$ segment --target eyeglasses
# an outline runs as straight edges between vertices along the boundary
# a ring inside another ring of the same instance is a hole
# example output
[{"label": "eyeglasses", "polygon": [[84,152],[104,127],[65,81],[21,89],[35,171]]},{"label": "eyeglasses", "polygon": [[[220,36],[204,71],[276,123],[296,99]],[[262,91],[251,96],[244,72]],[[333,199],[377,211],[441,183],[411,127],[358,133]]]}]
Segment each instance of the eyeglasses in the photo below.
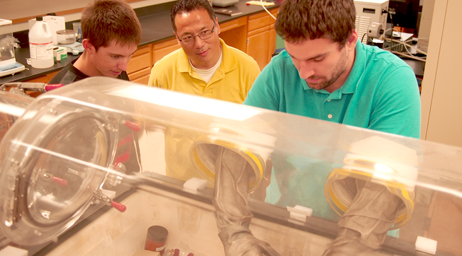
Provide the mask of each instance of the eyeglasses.
[{"label": "eyeglasses", "polygon": [[195,37],[199,37],[201,40],[205,40],[211,38],[214,32],[215,28],[215,23],[212,29],[213,30],[206,30],[202,31],[198,34],[194,36],[186,36],[178,39],[178,40],[184,44],[190,44],[194,42],[195,41]]}]

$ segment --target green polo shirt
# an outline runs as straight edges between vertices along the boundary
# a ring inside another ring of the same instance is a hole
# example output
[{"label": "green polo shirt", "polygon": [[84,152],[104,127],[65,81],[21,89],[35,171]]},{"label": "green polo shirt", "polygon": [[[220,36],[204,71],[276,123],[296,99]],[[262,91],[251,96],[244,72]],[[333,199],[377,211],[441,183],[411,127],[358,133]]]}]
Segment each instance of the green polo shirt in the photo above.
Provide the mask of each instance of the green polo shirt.
[{"label": "green polo shirt", "polygon": [[289,55],[284,51],[275,57],[271,61],[260,74],[249,92],[244,104],[318,119],[386,132],[416,138],[420,138],[420,96],[416,78],[412,69],[403,61],[395,55],[389,52],[378,48],[365,45],[358,41],[356,47],[355,62],[348,78],[340,88],[331,93],[324,90],[316,90],[308,87],[305,80],[300,77]]},{"label": "green polo shirt", "polygon": [[[345,83],[338,89],[331,93],[324,90],[315,90],[308,87],[304,79],[300,78],[299,74],[287,52],[283,51],[271,60],[258,77],[249,92],[244,104],[287,113],[391,133],[410,137],[419,138],[420,134],[420,96],[416,78],[411,68],[402,60],[390,52],[362,44],[358,41],[356,47],[354,65]],[[299,205],[312,208],[314,216],[335,220],[339,217],[333,211],[328,204],[324,196],[324,184],[333,167],[329,163],[294,155],[292,156],[272,155],[273,169],[271,183],[267,190],[266,201],[283,207]],[[307,133],[320,132],[311,130],[307,126]]]}]

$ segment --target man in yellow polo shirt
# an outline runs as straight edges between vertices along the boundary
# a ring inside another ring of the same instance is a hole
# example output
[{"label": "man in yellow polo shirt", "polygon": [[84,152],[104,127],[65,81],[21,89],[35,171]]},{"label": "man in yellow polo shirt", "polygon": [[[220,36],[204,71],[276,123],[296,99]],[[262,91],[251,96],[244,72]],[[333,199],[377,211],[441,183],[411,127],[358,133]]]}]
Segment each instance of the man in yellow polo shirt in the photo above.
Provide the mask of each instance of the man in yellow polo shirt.
[{"label": "man in yellow polo shirt", "polygon": [[[171,10],[171,21],[175,35],[182,48],[171,53],[156,63],[152,69],[148,85],[162,88],[197,95],[238,103],[243,103],[254,81],[260,73],[259,66],[255,60],[243,52],[227,45],[219,38],[220,28],[217,19],[211,6],[207,0],[178,0]],[[201,177],[189,162],[189,149],[193,142],[193,138],[184,134],[184,130],[168,129],[165,132],[166,153],[166,172],[167,176],[186,180],[192,177]]]}]

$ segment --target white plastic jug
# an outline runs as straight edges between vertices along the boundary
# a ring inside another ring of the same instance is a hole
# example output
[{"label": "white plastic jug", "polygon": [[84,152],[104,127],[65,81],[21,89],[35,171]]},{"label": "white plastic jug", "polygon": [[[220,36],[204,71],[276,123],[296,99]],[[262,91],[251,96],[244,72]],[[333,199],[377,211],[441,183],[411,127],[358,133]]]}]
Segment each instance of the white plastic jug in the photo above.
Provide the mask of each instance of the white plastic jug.
[{"label": "white plastic jug", "polygon": [[36,21],[29,31],[29,40],[30,54],[31,66],[35,68],[49,68],[54,65],[53,52],[53,36],[50,28],[48,24],[44,22],[42,17],[36,17]]}]

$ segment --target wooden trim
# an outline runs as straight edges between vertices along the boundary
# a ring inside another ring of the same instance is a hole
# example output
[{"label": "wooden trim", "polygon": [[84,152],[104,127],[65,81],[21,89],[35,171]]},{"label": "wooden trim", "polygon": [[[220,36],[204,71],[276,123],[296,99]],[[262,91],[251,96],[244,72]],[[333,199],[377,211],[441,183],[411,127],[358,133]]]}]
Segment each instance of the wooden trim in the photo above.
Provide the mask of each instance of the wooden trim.
[{"label": "wooden trim", "polygon": [[[46,14],[38,14],[38,15],[21,18],[16,19],[12,20],[13,25],[14,24],[28,22],[28,20],[36,18],[38,16],[46,16]],[[67,10],[63,11],[55,12],[57,16],[61,16],[71,14],[82,12],[84,8],[76,8],[78,9]]]},{"label": "wooden trim", "polygon": [[178,45],[178,42],[175,37],[171,37],[164,40],[153,44],[153,49],[154,51],[157,50],[171,46],[176,45]]},{"label": "wooden trim", "polygon": [[226,32],[226,31],[240,27],[246,26],[247,24],[247,18],[246,16],[233,20],[229,21],[219,24],[221,33],[222,32]]},{"label": "wooden trim", "polygon": [[266,31],[269,31],[270,27],[271,26],[267,25],[266,26],[258,28],[248,32],[247,36],[250,37],[254,35],[262,33]]},{"label": "wooden trim", "polygon": [[[57,16],[61,16],[78,13],[82,12],[85,7],[81,7],[83,8],[78,8],[74,9],[55,12]],[[38,15],[21,18],[14,19],[12,20],[12,24],[16,24],[21,23],[28,22],[28,20],[36,18],[38,16],[46,16],[46,14],[36,14]],[[125,2],[130,3],[141,1],[144,1],[142,0],[125,0]]]}]

